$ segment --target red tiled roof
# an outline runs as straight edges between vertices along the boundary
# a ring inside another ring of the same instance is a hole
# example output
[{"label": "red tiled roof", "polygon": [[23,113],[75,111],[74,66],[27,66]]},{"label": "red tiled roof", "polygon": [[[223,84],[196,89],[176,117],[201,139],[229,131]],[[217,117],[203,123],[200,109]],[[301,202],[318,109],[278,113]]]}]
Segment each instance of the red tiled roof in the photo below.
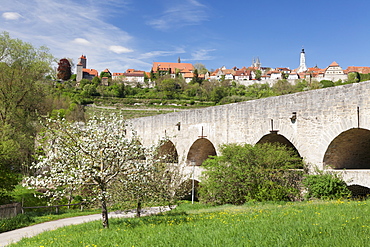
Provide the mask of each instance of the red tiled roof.
[{"label": "red tiled roof", "polygon": [[190,72],[186,73],[184,73],[183,76],[185,78],[190,78],[194,77],[194,73]]},{"label": "red tiled roof", "polygon": [[140,72],[136,71],[135,72],[123,73],[124,76],[129,77],[143,77],[145,72],[144,71]]},{"label": "red tiled roof", "polygon": [[348,73],[353,72],[357,72],[362,74],[366,74],[370,73],[370,67],[366,67],[364,66],[360,67],[356,66],[349,66],[347,69]]},{"label": "red tiled roof", "polygon": [[88,69],[84,68],[83,70],[82,68],[82,71],[89,74],[90,75],[94,76],[98,76],[98,71],[94,69]]},{"label": "red tiled roof", "polygon": [[187,69],[190,71],[194,70],[193,65],[190,63],[178,63],[160,62],[153,62],[152,68],[153,72],[157,72],[158,69],[163,70],[171,70],[171,72],[175,72],[176,69],[183,70],[183,69]]},{"label": "red tiled roof", "polygon": [[331,67],[337,67],[340,65],[334,61],[335,62],[333,62],[328,66]]},{"label": "red tiled roof", "polygon": [[192,71],[187,68],[186,68],[182,70],[181,69],[181,73],[189,73]]},{"label": "red tiled roof", "polygon": [[235,71],[234,76],[244,76],[242,75],[246,76],[249,76],[251,74],[251,70],[243,69],[244,70],[239,70]]}]

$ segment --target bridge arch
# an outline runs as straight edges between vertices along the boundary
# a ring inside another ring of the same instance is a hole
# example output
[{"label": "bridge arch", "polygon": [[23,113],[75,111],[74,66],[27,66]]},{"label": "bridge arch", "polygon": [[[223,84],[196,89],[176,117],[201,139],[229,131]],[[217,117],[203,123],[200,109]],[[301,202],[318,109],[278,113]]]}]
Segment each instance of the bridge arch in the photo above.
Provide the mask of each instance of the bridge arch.
[{"label": "bridge arch", "polygon": [[172,141],[168,140],[164,140],[166,141],[162,141],[159,147],[158,152],[158,156],[161,157],[165,157],[164,160],[167,163],[178,163],[178,153],[175,146]]},{"label": "bridge arch", "polygon": [[[188,179],[182,183],[180,189],[182,194],[184,194],[184,197],[183,195],[182,200],[186,200],[191,201],[192,199],[192,195],[193,191],[192,190],[193,181],[192,179]],[[194,179],[194,200],[197,201],[199,201],[198,200],[199,180]]]},{"label": "bridge arch", "polygon": [[271,131],[270,134],[267,134],[262,137],[256,144],[271,143],[278,143],[284,145],[289,148],[293,150],[300,158],[301,156],[297,149],[286,137],[282,135],[277,133],[277,131]]},{"label": "bridge arch", "polygon": [[215,156],[217,155],[216,150],[214,146],[208,139],[204,138],[199,138],[191,146],[187,155],[186,163],[190,166],[194,160],[196,166],[200,166],[205,160],[209,158],[209,156]]},{"label": "bridge arch", "polygon": [[329,145],[325,153],[323,160],[324,164],[327,168],[340,169],[370,169],[370,130],[365,129],[361,128],[352,128],[343,132],[333,139]]}]

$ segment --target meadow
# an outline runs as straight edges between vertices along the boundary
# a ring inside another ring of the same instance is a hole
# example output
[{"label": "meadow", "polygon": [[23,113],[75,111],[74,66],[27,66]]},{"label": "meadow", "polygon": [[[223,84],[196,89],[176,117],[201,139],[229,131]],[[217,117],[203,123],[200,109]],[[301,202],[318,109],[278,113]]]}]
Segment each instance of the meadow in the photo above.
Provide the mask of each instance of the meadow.
[{"label": "meadow", "polygon": [[193,204],[185,203],[180,205],[175,209],[165,214],[139,218],[110,219],[110,229],[102,229],[100,221],[92,222],[75,226],[69,226],[43,233],[35,237],[23,240],[10,246],[82,246],[86,247],[107,246],[370,246],[370,201],[349,201],[337,200],[335,201],[321,201],[266,203],[250,203],[240,206],[227,205],[214,207],[200,204]]}]

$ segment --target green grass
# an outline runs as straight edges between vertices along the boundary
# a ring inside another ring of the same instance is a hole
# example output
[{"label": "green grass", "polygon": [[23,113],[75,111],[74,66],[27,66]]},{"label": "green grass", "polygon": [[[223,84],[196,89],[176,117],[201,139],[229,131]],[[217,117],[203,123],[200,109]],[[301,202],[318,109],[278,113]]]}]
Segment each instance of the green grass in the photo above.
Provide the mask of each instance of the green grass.
[{"label": "green grass", "polygon": [[69,226],[52,231],[43,233],[31,239],[24,239],[20,242],[10,246],[126,246],[370,246],[370,204],[366,201],[330,201],[324,202],[318,201],[316,202],[281,203],[260,203],[237,206],[226,205],[219,207],[212,207],[200,205],[181,205],[176,209],[166,214],[148,217],[127,219],[110,219],[110,229],[102,229],[100,221],[92,222],[75,226]]},{"label": "green grass", "polygon": [[90,107],[86,107],[86,115],[88,118],[94,115],[106,114],[110,114],[115,113],[122,115],[125,119],[129,119],[143,117],[156,115],[174,112],[174,110],[170,109],[139,109],[141,108],[135,109],[129,109],[121,110],[123,109],[102,108]]},{"label": "green grass", "polygon": [[82,211],[78,209],[61,209],[58,214],[51,212],[30,212],[29,213],[29,209],[25,209],[28,210],[25,214],[20,214],[15,217],[8,219],[0,219],[0,233],[24,227],[41,223],[60,219],[86,215],[97,214],[101,213],[101,209],[90,209]]},{"label": "green grass", "polygon": [[191,104],[192,100],[172,100],[150,99],[122,98],[96,98],[94,102],[96,107],[88,106],[85,108],[87,117],[94,115],[115,113],[119,113],[127,119],[143,117],[180,111],[207,107],[215,105],[213,102],[196,102],[193,104]]}]

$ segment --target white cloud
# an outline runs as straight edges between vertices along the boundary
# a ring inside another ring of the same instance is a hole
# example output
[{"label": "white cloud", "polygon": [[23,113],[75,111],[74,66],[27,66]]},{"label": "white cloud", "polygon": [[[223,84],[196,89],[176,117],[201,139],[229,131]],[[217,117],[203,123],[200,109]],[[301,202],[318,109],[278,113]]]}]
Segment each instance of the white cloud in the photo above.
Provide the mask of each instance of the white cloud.
[{"label": "white cloud", "polygon": [[161,16],[148,21],[147,24],[157,29],[163,30],[167,30],[175,28],[181,28],[185,26],[193,25],[197,25],[204,21],[208,20],[208,15],[206,12],[206,6],[195,0],[189,0],[185,1],[172,1],[170,7],[165,10]]},{"label": "white cloud", "polygon": [[122,46],[118,46],[114,45],[115,46],[111,46],[110,45],[109,50],[114,52],[115,53],[120,54],[125,53],[129,53],[133,52],[133,50]]},{"label": "white cloud", "polygon": [[92,43],[87,40],[82,38],[77,38],[73,40],[73,44],[74,43],[82,45],[89,45]]},{"label": "white cloud", "polygon": [[[141,69],[148,64],[136,58],[131,58],[127,56],[128,52],[134,52],[133,45],[134,38],[128,33],[105,21],[112,15],[119,13],[121,16],[126,10],[126,1],[118,0],[107,0],[108,5],[94,1],[56,0],[30,0],[24,1],[2,0],[3,12],[2,17],[7,19],[16,17],[18,15],[8,13],[22,13],[22,15],[18,14],[19,21],[13,22],[7,22],[2,25],[2,29],[10,33],[11,37],[18,38],[31,43],[35,46],[45,45],[50,48],[51,53],[57,58],[70,57],[76,62],[78,57],[82,54],[86,55],[88,60],[88,67],[96,69],[100,71],[105,69],[109,65],[111,71],[121,70],[121,68],[126,67]],[[116,52],[108,55],[107,50]],[[116,45],[119,42],[120,46]]]},{"label": "white cloud", "polygon": [[2,15],[3,18],[7,20],[16,20],[22,17],[19,13],[15,12],[4,12]]},{"label": "white cloud", "polygon": [[170,51],[153,51],[145,53],[140,55],[140,59],[148,59],[153,57],[170,56],[176,55],[179,54],[185,53],[185,50],[182,48],[177,48],[177,49]]},{"label": "white cloud", "polygon": [[191,57],[189,58],[180,59],[183,61],[198,61],[211,60],[215,59],[215,57],[208,54],[214,51],[216,51],[216,49],[200,49],[191,53]]},{"label": "white cloud", "polygon": [[194,61],[201,60],[210,60],[214,59],[214,57],[209,55],[209,53],[215,51],[215,49],[200,49],[196,51],[191,54],[192,55],[191,60],[196,60]]}]

